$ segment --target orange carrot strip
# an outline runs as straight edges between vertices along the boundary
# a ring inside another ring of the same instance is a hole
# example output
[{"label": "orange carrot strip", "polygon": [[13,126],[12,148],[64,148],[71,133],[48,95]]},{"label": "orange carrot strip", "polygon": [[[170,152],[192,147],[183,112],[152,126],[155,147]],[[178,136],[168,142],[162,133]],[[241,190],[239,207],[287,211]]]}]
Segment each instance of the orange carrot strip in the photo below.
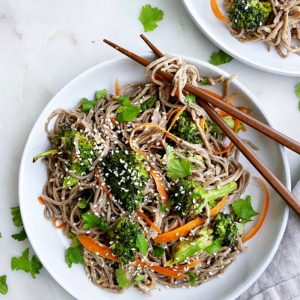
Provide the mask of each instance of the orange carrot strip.
[{"label": "orange carrot strip", "polygon": [[198,259],[194,261],[193,262],[181,265],[175,266],[172,267],[172,269],[180,271],[183,271],[188,268],[188,269],[193,268],[202,263],[203,261],[203,259]]},{"label": "orange carrot strip", "polygon": [[217,18],[219,20],[223,22],[229,23],[231,21],[226,17],[224,16],[218,2],[218,0],[211,0],[210,2],[211,8],[214,14]]},{"label": "orange carrot strip", "polygon": [[269,206],[270,198],[269,190],[262,178],[257,178],[263,189],[265,194],[264,201],[264,206],[262,212],[258,221],[254,227],[243,237],[243,242],[245,242],[249,240],[253,237],[255,236],[262,226],[264,221],[266,217]]},{"label": "orange carrot strip", "polygon": [[62,222],[59,224],[57,224],[58,218],[53,218],[52,221],[53,226],[58,229],[61,229],[66,227],[67,225],[67,223],[66,222]]},{"label": "orange carrot strip", "polygon": [[204,118],[201,118],[200,121],[200,126],[202,129],[203,130],[204,130],[205,122],[206,122]]},{"label": "orange carrot strip", "polygon": [[77,238],[82,245],[87,249],[95,254],[113,261],[117,261],[117,256],[114,255],[111,249],[107,246],[99,243],[89,236],[87,235],[82,234],[78,234],[77,237]]},{"label": "orange carrot strip", "polygon": [[116,79],[114,85],[114,93],[116,97],[119,97],[120,95],[121,87],[118,79]]},{"label": "orange carrot strip", "polygon": [[161,176],[159,172],[151,168],[150,171],[151,176],[152,176],[154,181],[156,185],[156,187],[162,202],[165,204],[169,201],[169,196],[167,192],[163,181]]},{"label": "orange carrot strip", "polygon": [[41,205],[45,205],[46,203],[44,199],[40,196],[39,195],[38,200]]},{"label": "orange carrot strip", "polygon": [[216,204],[217,205],[210,210],[210,214],[212,217],[217,215],[223,208],[228,200],[228,198],[229,197],[225,196]]},{"label": "orange carrot strip", "polygon": [[182,113],[183,113],[186,108],[186,106],[183,106],[183,107],[179,109],[179,110],[176,114],[172,120],[170,125],[168,129],[166,130],[169,131],[170,131],[172,127],[173,127],[175,123],[179,118]]},{"label": "orange carrot strip", "polygon": [[145,215],[142,211],[138,209],[139,210],[136,210],[137,215],[141,217],[141,218],[145,220],[145,222],[157,232],[160,234],[161,232],[160,228],[147,217],[147,215]]},{"label": "orange carrot strip", "polygon": [[156,266],[149,263],[143,262],[139,259],[136,259],[135,263],[142,267],[145,267],[160,274],[173,278],[179,279],[183,279],[187,277],[187,275],[183,274],[184,273],[174,271],[173,269],[168,267]]},{"label": "orange carrot strip", "polygon": [[181,109],[178,107],[179,108],[175,108],[170,111],[167,115],[167,120],[169,121],[172,116]]}]

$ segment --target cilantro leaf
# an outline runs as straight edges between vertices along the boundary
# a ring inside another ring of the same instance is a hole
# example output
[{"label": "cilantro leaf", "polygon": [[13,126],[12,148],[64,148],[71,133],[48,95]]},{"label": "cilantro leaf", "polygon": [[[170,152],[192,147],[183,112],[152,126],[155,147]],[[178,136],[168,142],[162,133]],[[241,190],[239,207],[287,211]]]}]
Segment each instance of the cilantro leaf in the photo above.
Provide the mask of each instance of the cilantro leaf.
[{"label": "cilantro leaf", "polygon": [[20,241],[22,241],[26,239],[27,237],[27,235],[24,228],[20,231],[21,232],[11,235],[13,239]]},{"label": "cilantro leaf", "polygon": [[153,249],[152,255],[155,257],[161,257],[164,253],[165,251],[163,247],[158,246],[154,246],[154,251]]},{"label": "cilantro leaf", "polygon": [[252,217],[256,216],[258,214],[253,208],[251,204],[251,196],[248,195],[245,199],[240,199],[231,204],[233,205],[232,206],[234,214],[240,219],[242,223],[246,223],[252,220]]},{"label": "cilantro leaf", "polygon": [[106,97],[108,93],[109,92],[105,89],[100,90],[96,91],[95,96],[95,100],[99,101],[100,100]]},{"label": "cilantro leaf", "polygon": [[238,229],[238,234],[241,235],[243,234],[244,230],[244,224],[243,223],[235,222],[236,226]]},{"label": "cilantro leaf", "polygon": [[1,277],[0,275],[0,293],[4,295],[7,294],[8,290],[8,287],[6,281],[7,277],[6,275],[2,275]]},{"label": "cilantro leaf", "polygon": [[137,285],[145,278],[145,275],[143,274],[139,274],[141,275],[137,275],[134,279],[134,284]]},{"label": "cilantro leaf", "polygon": [[137,117],[141,110],[141,107],[138,105],[133,105],[127,96],[122,96],[117,99],[118,101],[121,105],[117,110],[118,115],[117,116],[119,122],[122,122],[131,121]]},{"label": "cilantro leaf", "polygon": [[185,100],[186,104],[191,105],[191,104],[196,102],[196,96],[194,94],[190,93],[185,97]]},{"label": "cilantro leaf", "polygon": [[42,267],[42,265],[39,260],[35,255],[33,255],[31,261],[29,258],[29,248],[26,248],[20,257],[12,257],[11,262],[11,268],[13,271],[16,270],[22,270],[26,272],[31,273],[32,277],[35,278],[36,274],[39,274],[39,272]]},{"label": "cilantro leaf", "polygon": [[19,227],[23,225],[22,219],[21,217],[20,208],[18,207],[12,207],[10,208],[13,222],[15,226]]},{"label": "cilantro leaf", "polygon": [[136,240],[136,246],[139,250],[142,255],[145,256],[147,255],[148,247],[149,247],[149,243],[148,241],[143,234],[138,234]]},{"label": "cilantro leaf", "polygon": [[230,62],[233,58],[229,55],[223,51],[221,50],[214,52],[211,56],[209,61],[211,64],[216,66],[224,64]]},{"label": "cilantro leaf", "polygon": [[200,86],[205,86],[210,85],[208,78],[209,77],[203,77],[200,82],[200,84],[199,82]]},{"label": "cilantro leaf", "polygon": [[212,244],[205,249],[205,250],[208,254],[217,253],[222,247],[222,241],[221,239],[218,239],[214,240]]},{"label": "cilantro leaf", "polygon": [[97,217],[96,215],[90,212],[85,212],[87,213],[82,214],[82,218],[84,223],[83,225],[83,229],[86,230],[96,227],[102,230],[106,230],[109,226],[106,220],[102,218]]},{"label": "cilantro leaf", "polygon": [[81,101],[82,111],[84,112],[88,112],[96,105],[97,101],[95,100],[88,100],[87,98],[83,98]]},{"label": "cilantro leaf", "polygon": [[139,17],[140,22],[143,24],[144,30],[146,32],[152,31],[157,28],[157,22],[161,21],[162,20],[164,16],[164,12],[156,7],[152,7],[150,4],[146,4],[148,5],[143,6]]},{"label": "cilantro leaf", "polygon": [[84,264],[83,255],[83,248],[75,235],[73,238],[72,236],[72,243],[70,247],[65,251],[65,260],[69,268],[71,267],[73,263],[76,264]]},{"label": "cilantro leaf", "polygon": [[119,267],[116,271],[116,279],[119,287],[122,288],[126,288],[130,285],[130,281],[127,277],[126,273],[124,269]]},{"label": "cilantro leaf", "polygon": [[196,284],[196,273],[194,272],[187,272],[187,274],[189,277],[189,282],[191,286],[195,286]]},{"label": "cilantro leaf", "polygon": [[296,84],[295,87],[295,93],[300,100],[300,82]]},{"label": "cilantro leaf", "polygon": [[188,161],[180,158],[177,158],[174,153],[173,148],[169,146],[167,149],[167,176],[172,179],[177,179],[186,177],[190,175],[192,170],[192,166],[191,162]]}]

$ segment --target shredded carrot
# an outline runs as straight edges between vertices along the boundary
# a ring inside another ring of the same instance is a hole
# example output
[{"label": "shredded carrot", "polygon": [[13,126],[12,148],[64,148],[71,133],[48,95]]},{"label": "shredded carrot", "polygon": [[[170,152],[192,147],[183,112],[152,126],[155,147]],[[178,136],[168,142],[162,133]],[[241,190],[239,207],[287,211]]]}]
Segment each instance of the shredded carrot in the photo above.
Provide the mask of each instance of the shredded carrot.
[{"label": "shredded carrot", "polygon": [[157,228],[159,227],[146,216],[148,215],[145,215],[142,211],[138,209],[139,210],[136,210],[137,215],[141,217],[141,218],[145,220],[145,222],[157,232],[160,234],[161,232],[160,228]]},{"label": "shredded carrot", "polygon": [[38,200],[41,205],[45,205],[46,203],[44,199],[40,196],[39,195]]},{"label": "shredded carrot", "polygon": [[[181,237],[183,237],[187,235],[192,230],[202,225],[205,221],[206,220],[198,217],[197,218],[173,230],[159,235],[154,239],[155,243],[165,243],[177,240]],[[210,210],[210,216],[214,216],[219,213],[224,206],[227,201],[227,196],[224,196],[218,203],[215,207]]]},{"label": "shredded carrot", "polygon": [[184,107],[180,108],[172,120],[170,125],[168,129],[166,130],[169,131],[170,131],[172,127],[173,127],[175,123],[179,118],[182,113],[183,113],[187,106],[182,106]]},{"label": "shredded carrot", "polygon": [[223,22],[229,23],[231,21],[226,17],[224,16],[222,11],[219,5],[218,0],[211,0],[210,2],[211,8],[214,14],[217,18],[218,19]]},{"label": "shredded carrot", "polygon": [[204,130],[205,122],[206,122],[204,118],[201,118],[200,121],[200,126],[202,130]]},{"label": "shredded carrot", "polygon": [[160,274],[167,276],[172,278],[183,279],[187,277],[187,275],[180,272],[177,272],[173,270],[174,269],[168,267],[156,266],[149,263],[144,262],[139,259],[136,259],[135,263],[142,267],[145,267]]},{"label": "shredded carrot", "polygon": [[78,234],[77,237],[77,238],[82,245],[87,249],[95,254],[113,261],[117,261],[117,256],[114,255],[111,249],[107,246],[99,243],[89,236],[87,235],[82,234]]},{"label": "shredded carrot", "polygon": [[67,225],[67,223],[66,222],[62,222],[59,224],[56,222],[60,219],[56,218],[53,218],[52,221],[53,226],[58,229],[61,229],[66,227]]},{"label": "shredded carrot", "polygon": [[193,262],[181,265],[175,266],[172,267],[172,269],[180,271],[183,271],[187,269],[193,268],[202,263],[203,261],[203,259],[198,259],[194,261]]},{"label": "shredded carrot", "polygon": [[180,107],[172,109],[169,113],[168,111],[167,117],[168,122],[172,116],[181,109],[180,108]]},{"label": "shredded carrot", "polygon": [[249,240],[253,237],[255,236],[262,226],[264,221],[266,217],[269,206],[270,197],[269,190],[262,178],[257,178],[263,189],[265,194],[264,199],[264,206],[262,212],[258,221],[254,227],[243,237],[243,242],[245,242]]},{"label": "shredded carrot", "polygon": [[116,79],[114,85],[114,93],[116,97],[119,97],[120,96],[121,88],[120,84],[118,79]]},{"label": "shredded carrot", "polygon": [[158,171],[151,168],[150,171],[151,176],[152,176],[154,181],[156,185],[156,187],[162,202],[165,204],[169,201],[169,196],[166,190],[162,177]]}]

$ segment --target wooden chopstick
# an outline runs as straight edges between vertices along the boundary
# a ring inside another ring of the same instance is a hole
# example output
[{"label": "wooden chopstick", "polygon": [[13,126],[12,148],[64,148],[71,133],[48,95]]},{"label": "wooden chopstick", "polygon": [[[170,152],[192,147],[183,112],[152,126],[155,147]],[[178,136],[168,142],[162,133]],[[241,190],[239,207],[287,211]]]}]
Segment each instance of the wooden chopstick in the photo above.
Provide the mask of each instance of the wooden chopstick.
[{"label": "wooden chopstick", "polygon": [[[243,141],[223,120],[208,103],[197,97],[198,102],[206,111],[210,117],[223,131],[236,146],[241,152],[260,173],[286,202],[295,210],[298,215],[300,215],[300,205],[294,196],[254,153],[248,147]],[[117,50],[141,64],[145,66],[150,63],[143,58],[107,40],[103,40],[108,44]],[[148,46],[159,56],[163,54],[149,41]],[[144,41],[148,40],[144,37]],[[171,77],[173,77],[170,73]],[[168,76],[171,80],[170,76]]]},{"label": "wooden chopstick", "polygon": [[[185,89],[189,92],[193,93],[204,101],[212,104],[248,125],[274,140],[280,144],[300,154],[300,143],[283,134],[251,116],[244,113],[238,109],[232,106],[210,94],[204,89],[194,86],[190,84],[186,84]],[[151,62],[133,53],[128,50],[123,48],[108,40],[104,39],[103,41],[120,52],[139,63],[146,66]],[[159,71],[158,70],[158,74],[169,81],[172,81],[173,75],[167,72]],[[144,41],[148,43],[149,47],[154,46],[144,35],[143,37]]]}]

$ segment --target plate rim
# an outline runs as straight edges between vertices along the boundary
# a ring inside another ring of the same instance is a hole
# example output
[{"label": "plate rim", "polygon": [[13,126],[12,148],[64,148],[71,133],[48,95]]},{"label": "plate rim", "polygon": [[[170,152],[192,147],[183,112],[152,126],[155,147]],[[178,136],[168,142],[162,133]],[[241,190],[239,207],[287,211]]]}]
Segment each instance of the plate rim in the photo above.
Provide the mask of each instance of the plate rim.
[{"label": "plate rim", "polygon": [[300,77],[300,70],[297,74],[297,71],[285,71],[279,68],[275,68],[271,66],[266,68],[264,65],[256,63],[242,55],[242,56],[225,45],[219,42],[215,39],[206,31],[205,26],[201,20],[191,0],[182,0],[182,1],[187,12],[192,19],[194,24],[198,27],[203,34],[215,45],[233,57],[240,62],[257,69],[263,71],[273,74],[286,76],[291,77]]},{"label": "plate rim", "polygon": [[[24,226],[31,246],[47,271],[56,282],[66,291],[76,299],[78,295],[73,294],[73,290],[63,281],[61,281],[55,270],[47,263],[47,259],[40,251],[35,239],[33,239],[29,230],[28,229],[27,220],[24,216],[25,207],[24,206],[26,202],[22,195],[22,188],[24,184],[26,153],[29,149],[34,130],[36,126],[53,101],[71,85],[96,69],[104,67],[113,63],[120,63],[123,61],[128,61],[130,58],[122,57],[114,57],[97,64],[80,73],[68,82],[54,94],[42,110],[33,125],[27,138],[22,155],[19,171],[18,184],[18,195],[21,214],[24,221]],[[279,246],[286,228],[289,213],[289,209],[287,205],[285,205],[282,221],[282,223],[273,247],[262,264],[259,269],[247,282],[242,284],[229,294],[225,299],[235,299],[250,287],[260,277],[272,260]],[[238,80],[234,78],[234,82],[251,100],[255,104],[266,119],[267,123],[272,127],[272,122],[271,122],[268,114],[259,102],[256,96],[251,92]],[[283,164],[284,174],[286,178],[286,182],[285,184],[290,191],[291,187],[291,176],[288,161],[284,147],[279,144],[279,149]],[[207,67],[225,76],[229,76],[230,74],[218,67],[212,65],[202,60],[188,56],[182,55],[177,55],[184,59]],[[142,56],[149,56],[150,52],[138,53]]]}]

